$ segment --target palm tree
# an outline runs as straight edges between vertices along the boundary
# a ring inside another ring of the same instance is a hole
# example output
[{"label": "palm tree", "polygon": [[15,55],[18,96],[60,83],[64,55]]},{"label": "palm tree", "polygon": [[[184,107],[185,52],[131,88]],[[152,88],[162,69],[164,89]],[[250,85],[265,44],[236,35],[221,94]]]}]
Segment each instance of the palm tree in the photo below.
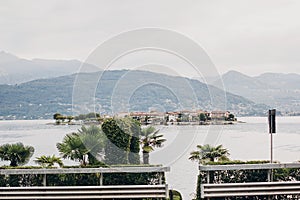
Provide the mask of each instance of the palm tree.
[{"label": "palm tree", "polygon": [[75,161],[79,161],[84,166],[88,164],[88,163],[93,165],[99,163],[98,159],[96,157],[103,152],[104,145],[105,141],[105,139],[104,135],[99,127],[95,126],[91,126],[87,128],[84,125],[79,131],[78,129],[78,133],[74,133],[68,134],[63,139],[62,143],[57,143],[57,147],[60,153],[63,158],[67,158]]},{"label": "palm tree", "polygon": [[86,152],[85,148],[82,146],[82,142],[80,139],[80,138],[77,133],[72,133],[66,135],[63,140],[62,143],[57,143],[57,147],[60,153],[64,159],[67,158],[73,160],[82,162],[83,156]]},{"label": "palm tree", "polygon": [[23,143],[17,143],[15,144],[5,144],[1,146],[0,147],[0,159],[6,161],[10,161],[10,166],[16,166],[23,165],[27,163],[28,163],[34,152],[34,148],[31,146],[24,146]]},{"label": "palm tree", "polygon": [[203,164],[203,163],[219,161],[224,161],[229,160],[228,156],[230,155],[228,150],[222,147],[224,146],[220,145],[219,145],[215,147],[208,144],[204,145],[197,145],[198,150],[196,151],[191,152],[190,155],[189,159],[193,161],[198,161],[198,162]]},{"label": "palm tree", "polygon": [[49,156],[42,155],[44,156],[37,157],[35,161],[38,164],[44,167],[50,167],[54,166],[55,162],[56,163],[61,167],[63,166],[63,163],[60,157],[56,157],[55,155]]},{"label": "palm tree", "polygon": [[164,142],[167,140],[161,137],[163,137],[162,133],[161,135],[158,135],[159,130],[156,130],[153,126],[149,126],[149,127],[142,129],[142,135],[140,141],[141,146],[142,144],[143,159],[143,163],[145,164],[149,164],[149,153],[152,151],[154,151],[154,147],[162,147],[163,142]]}]

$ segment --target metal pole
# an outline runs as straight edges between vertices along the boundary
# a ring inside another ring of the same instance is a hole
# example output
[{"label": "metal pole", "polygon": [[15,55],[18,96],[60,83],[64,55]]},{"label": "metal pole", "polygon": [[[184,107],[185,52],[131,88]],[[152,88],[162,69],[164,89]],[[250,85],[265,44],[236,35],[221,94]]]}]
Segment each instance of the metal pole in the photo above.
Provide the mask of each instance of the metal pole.
[{"label": "metal pole", "polygon": [[273,110],[269,110],[268,118],[269,124],[269,134],[271,134],[270,137],[270,144],[271,142],[270,147],[271,148],[270,155],[270,162],[273,163],[273,133],[276,133],[276,109],[271,109]]},{"label": "metal pole", "polygon": [[[276,114],[276,109],[271,109],[273,110],[269,110],[268,116],[269,126],[270,142],[270,163],[273,163],[273,133],[277,132],[276,131],[276,124],[275,120]],[[268,180],[269,182],[273,182],[273,169],[269,169],[271,170],[268,170]],[[271,198],[270,194],[268,197],[268,200],[272,199]]]},{"label": "metal pole", "polygon": [[[271,139],[271,154],[270,157],[271,155],[270,162],[273,163],[273,133],[270,134],[271,136],[270,135]],[[270,182],[273,182],[273,169],[270,169]]]},{"label": "metal pole", "polygon": [[274,134],[270,133],[270,136],[271,140],[270,138],[271,146],[270,144],[271,148],[271,150],[270,157],[271,155],[270,162],[273,163],[273,135]]}]

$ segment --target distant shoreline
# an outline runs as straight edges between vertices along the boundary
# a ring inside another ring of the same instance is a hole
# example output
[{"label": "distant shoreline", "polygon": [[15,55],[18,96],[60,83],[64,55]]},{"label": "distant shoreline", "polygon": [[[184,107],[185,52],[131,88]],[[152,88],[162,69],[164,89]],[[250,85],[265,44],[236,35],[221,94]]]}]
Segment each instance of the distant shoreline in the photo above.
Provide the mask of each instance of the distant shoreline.
[{"label": "distant shoreline", "polygon": [[[170,122],[163,124],[158,124],[160,123],[154,124],[143,124],[141,125],[151,126],[155,126],[159,125],[166,126],[199,126],[218,125],[235,125],[241,123],[247,123],[243,121],[210,121],[208,122]],[[49,122],[51,123],[46,123],[46,125],[65,126],[71,125],[69,126],[78,125],[101,125],[101,123],[93,122],[84,122],[78,123],[74,122],[68,123],[68,122],[57,124],[54,122]]]}]

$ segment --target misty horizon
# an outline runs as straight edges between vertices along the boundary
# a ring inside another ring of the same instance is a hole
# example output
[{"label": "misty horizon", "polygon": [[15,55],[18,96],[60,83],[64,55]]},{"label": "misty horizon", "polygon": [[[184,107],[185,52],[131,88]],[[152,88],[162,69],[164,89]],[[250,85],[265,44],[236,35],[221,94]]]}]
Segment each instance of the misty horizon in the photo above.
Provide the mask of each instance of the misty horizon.
[{"label": "misty horizon", "polygon": [[[66,59],[46,58],[28,58],[20,57],[10,52],[4,51],[6,50],[1,50],[0,53],[0,77],[4,75],[5,74],[5,70],[3,66],[1,67],[2,60],[3,56],[12,57],[17,59],[33,61],[40,61],[38,60],[45,61],[56,61],[60,62],[69,61],[80,62],[80,64],[74,71],[70,71],[70,73],[75,73],[79,70],[81,65],[85,63],[85,62],[75,58],[71,59]],[[293,74],[300,75],[300,73],[288,72],[284,72],[268,71],[259,73],[255,75],[249,75],[238,70],[232,69],[228,69],[228,70],[218,75],[222,76],[229,73],[233,72],[237,72],[250,77],[257,77],[266,74],[280,74],[291,75]],[[156,73],[160,73],[172,76],[179,76],[181,75],[175,74],[174,74],[164,71],[159,71],[161,70],[157,68],[155,69],[148,68],[143,68],[142,71],[148,71]],[[118,66],[110,70],[136,70],[129,67],[123,67],[119,64]],[[184,77],[190,78],[192,79],[196,79],[203,78],[203,77],[191,76],[181,76]],[[94,66],[97,67],[99,71],[104,69],[99,68],[98,66]],[[216,77],[204,77],[206,78],[210,79]],[[89,64],[93,65],[91,63],[87,63],[85,64]],[[22,66],[20,66],[21,70]]]}]

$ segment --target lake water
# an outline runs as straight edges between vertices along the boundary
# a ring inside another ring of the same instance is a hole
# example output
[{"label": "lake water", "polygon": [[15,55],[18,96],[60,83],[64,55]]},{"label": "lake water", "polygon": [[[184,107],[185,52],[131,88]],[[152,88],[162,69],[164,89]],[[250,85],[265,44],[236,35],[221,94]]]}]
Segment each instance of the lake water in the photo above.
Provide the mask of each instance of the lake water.
[{"label": "lake water", "polygon": [[[161,164],[171,167],[171,172],[167,173],[167,180],[169,187],[180,191],[183,195],[185,199],[191,199],[195,193],[196,187],[196,182],[198,171],[198,164],[188,160],[189,152],[196,150],[196,145],[209,143],[214,145],[221,144],[230,151],[230,159],[239,160],[270,160],[270,136],[268,132],[267,118],[255,117],[239,118],[240,121],[247,122],[234,125],[220,126],[221,125],[208,126],[162,126],[158,127],[167,140],[163,148],[157,150],[149,155],[151,164]],[[53,120],[35,120],[29,121],[17,120],[15,121],[0,121],[0,144],[9,143],[22,142],[27,145],[31,145],[35,147],[35,153],[29,164],[34,165],[33,158],[43,155],[59,155],[56,147],[56,143],[61,141],[66,134],[77,131],[81,126],[62,126],[46,125]],[[300,117],[277,117],[277,132],[274,136],[274,160],[282,162],[294,162],[300,160]],[[64,164],[75,164],[70,161],[65,160]],[[1,164],[8,164],[3,161]]]}]

